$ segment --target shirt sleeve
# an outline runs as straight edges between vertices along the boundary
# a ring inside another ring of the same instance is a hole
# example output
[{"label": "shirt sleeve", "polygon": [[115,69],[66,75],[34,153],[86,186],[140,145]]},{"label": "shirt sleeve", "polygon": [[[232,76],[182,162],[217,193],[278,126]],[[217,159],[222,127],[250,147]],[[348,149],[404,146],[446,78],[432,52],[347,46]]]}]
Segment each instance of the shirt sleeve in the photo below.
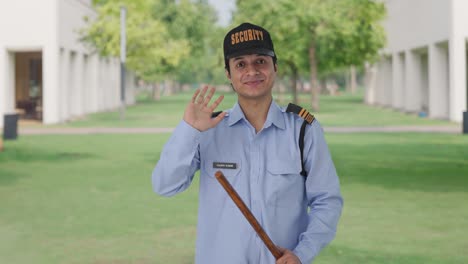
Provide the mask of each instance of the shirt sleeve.
[{"label": "shirt sleeve", "polygon": [[322,128],[316,120],[308,129],[305,139],[305,144],[304,153],[306,154],[305,167],[308,173],[306,184],[306,192],[309,206],[308,223],[307,229],[299,237],[299,243],[293,251],[303,264],[308,264],[315,258],[324,247],[332,241],[335,236],[339,218],[340,218],[343,205],[343,199],[340,192],[339,180],[327,145],[324,137]]},{"label": "shirt sleeve", "polygon": [[199,151],[201,132],[194,128],[184,121],[181,121],[165,145],[160,156],[160,158],[152,173],[152,180],[153,190],[157,193],[164,196],[172,196],[187,189],[191,183],[195,173],[200,168]]}]

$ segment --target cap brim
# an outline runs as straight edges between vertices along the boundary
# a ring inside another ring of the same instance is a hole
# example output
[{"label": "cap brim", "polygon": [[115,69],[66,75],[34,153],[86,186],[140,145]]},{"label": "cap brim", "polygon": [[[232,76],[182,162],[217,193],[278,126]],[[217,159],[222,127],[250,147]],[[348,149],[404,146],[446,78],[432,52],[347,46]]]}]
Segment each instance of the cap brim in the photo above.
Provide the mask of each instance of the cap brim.
[{"label": "cap brim", "polygon": [[226,56],[226,59],[230,59],[236,57],[238,57],[244,55],[256,54],[269,56],[274,57],[275,57],[275,53],[273,51],[266,49],[258,48],[254,48],[252,49],[248,49],[240,51],[230,54]]}]

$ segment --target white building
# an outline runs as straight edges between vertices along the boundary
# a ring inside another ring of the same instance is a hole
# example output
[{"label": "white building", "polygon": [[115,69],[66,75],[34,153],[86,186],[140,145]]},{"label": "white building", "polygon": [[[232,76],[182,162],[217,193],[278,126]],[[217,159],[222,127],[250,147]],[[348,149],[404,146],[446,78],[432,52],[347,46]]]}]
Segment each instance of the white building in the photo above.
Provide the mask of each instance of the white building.
[{"label": "white building", "polygon": [[430,118],[445,119],[458,122],[462,121],[463,112],[467,110],[468,99],[467,94],[467,55],[468,33],[468,0],[385,0],[388,16],[384,22],[388,43],[376,68],[366,87],[366,103],[386,106],[406,112],[426,113]]},{"label": "white building", "polygon": [[[92,18],[97,16],[91,5],[91,0],[16,0],[14,1],[1,1],[0,6],[0,127],[3,126],[3,120],[4,114],[21,113],[21,118],[26,118],[40,120],[46,124],[58,123],[89,113],[119,108],[120,104],[120,63],[118,58],[102,58],[86,49],[84,45],[80,43],[78,30],[84,27],[84,15]],[[130,73],[126,74],[126,104],[134,104],[134,76]]]}]

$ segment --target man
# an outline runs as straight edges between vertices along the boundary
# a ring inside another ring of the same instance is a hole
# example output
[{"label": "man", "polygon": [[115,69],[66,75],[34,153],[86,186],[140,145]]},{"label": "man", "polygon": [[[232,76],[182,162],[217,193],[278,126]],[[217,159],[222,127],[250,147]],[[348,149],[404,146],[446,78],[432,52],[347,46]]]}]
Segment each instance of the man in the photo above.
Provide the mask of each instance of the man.
[{"label": "man", "polygon": [[[223,99],[222,95],[210,105],[215,89],[204,88],[195,92],[184,113],[184,117],[165,146],[152,175],[153,189],[159,194],[169,196],[182,192],[191,184],[195,171],[200,170],[199,205],[195,262],[200,264],[221,263],[275,263],[275,259],[215,178],[215,172],[220,170],[237,191],[272,240],[284,254],[276,263],[310,263],[324,246],[334,238],[342,204],[338,178],[320,126],[316,120],[307,126],[304,139],[304,163],[301,158],[298,140],[303,119],[298,115],[286,112],[273,101],[272,90],[278,68],[273,45],[268,31],[254,24],[244,23],[228,32],[224,40],[224,50],[226,74],[239,98],[233,108],[212,118],[212,113]],[[308,174],[301,175],[301,163]]]}]

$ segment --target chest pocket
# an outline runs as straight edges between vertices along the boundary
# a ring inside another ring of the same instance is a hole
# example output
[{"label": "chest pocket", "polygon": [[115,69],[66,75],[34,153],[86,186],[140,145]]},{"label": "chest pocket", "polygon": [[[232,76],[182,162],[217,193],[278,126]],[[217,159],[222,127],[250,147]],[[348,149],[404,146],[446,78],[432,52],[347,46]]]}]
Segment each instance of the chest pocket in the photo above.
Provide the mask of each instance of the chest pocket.
[{"label": "chest pocket", "polygon": [[305,178],[300,175],[301,169],[301,164],[296,160],[286,160],[282,159],[280,160],[270,160],[267,165],[267,177],[265,187],[265,196],[268,205],[278,207],[295,207],[302,206],[305,201]]},{"label": "chest pocket", "polygon": [[[234,188],[240,193],[240,189],[235,187],[239,184],[239,176],[241,168],[241,164],[240,160],[232,159],[221,159],[214,159],[206,160],[201,174],[200,183],[200,197],[207,202],[212,203],[218,203],[222,202],[226,204],[224,205],[234,206],[234,203],[231,201],[226,201],[225,198],[229,198],[226,192],[216,178],[214,174],[218,171],[221,171]],[[228,164],[225,168],[221,168],[224,166],[221,164]],[[218,163],[217,167],[214,166],[214,163]],[[235,168],[232,168],[233,164],[235,164]]]}]

